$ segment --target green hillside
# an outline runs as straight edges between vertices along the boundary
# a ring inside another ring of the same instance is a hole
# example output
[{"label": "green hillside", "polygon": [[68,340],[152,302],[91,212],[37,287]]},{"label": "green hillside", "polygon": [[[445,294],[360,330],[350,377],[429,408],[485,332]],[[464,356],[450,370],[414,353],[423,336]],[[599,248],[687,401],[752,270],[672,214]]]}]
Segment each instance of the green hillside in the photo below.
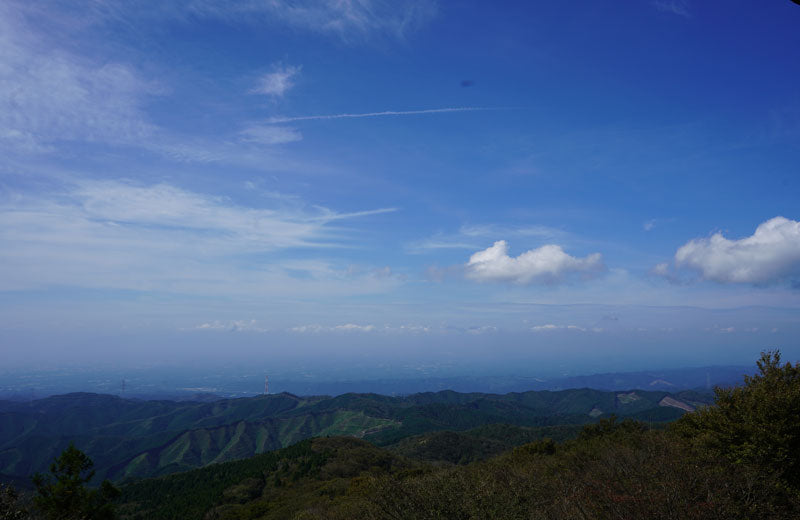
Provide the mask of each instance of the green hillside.
[{"label": "green hillside", "polygon": [[[122,520],[203,518],[221,520],[412,520],[501,518],[506,519],[584,519],[637,518],[681,520],[692,519],[796,519],[800,502],[795,494],[785,493],[768,471],[715,458],[666,430],[649,430],[643,423],[606,421],[580,429],[576,439],[557,444],[548,439],[534,441],[489,458],[458,466],[421,462],[354,438],[316,438],[276,452],[179,474],[136,482],[124,487],[120,510]],[[445,433],[427,434],[423,439],[432,445],[433,458],[441,462],[444,455],[463,460],[480,447],[496,448],[474,433]],[[537,435],[530,430],[511,428],[512,436]]]},{"label": "green hillside", "polygon": [[188,472],[155,479],[143,480],[124,487],[121,511],[123,518],[142,520],[201,518],[207,513],[209,518],[264,518],[285,519],[304,509],[327,509],[337,498],[346,494],[352,478],[372,475],[399,474],[423,467],[417,463],[397,456],[359,439],[338,437],[306,440],[284,449],[243,460],[213,465]]},{"label": "green hillside", "polygon": [[435,463],[466,464],[487,459],[528,443],[545,439],[550,439],[561,442],[577,437],[583,426],[578,425],[568,425],[537,427],[524,427],[505,424],[492,424],[460,432],[446,430],[427,433],[406,438],[386,447],[391,452],[408,458]]},{"label": "green hillside", "polygon": [[[499,423],[528,428],[568,424],[581,425],[612,414],[654,422],[674,420],[685,412],[681,409],[663,404],[665,397],[690,409],[702,396],[643,391],[613,392],[579,389],[554,392],[543,391],[505,394],[459,393],[450,391],[416,394],[405,397],[391,397],[374,394],[346,394],[335,397],[318,396],[306,398],[284,394],[204,402],[142,401],[104,395],[80,393],[52,397],[28,403],[0,402],[0,473],[23,477],[46,469],[51,461],[72,442],[94,460],[98,477],[120,482],[136,478],[158,476],[243,458],[285,447],[307,438],[318,436],[352,436],[366,439],[378,445],[391,445],[409,437],[442,430],[462,431]],[[477,448],[475,457],[493,454],[511,445],[502,442],[493,448]]]}]

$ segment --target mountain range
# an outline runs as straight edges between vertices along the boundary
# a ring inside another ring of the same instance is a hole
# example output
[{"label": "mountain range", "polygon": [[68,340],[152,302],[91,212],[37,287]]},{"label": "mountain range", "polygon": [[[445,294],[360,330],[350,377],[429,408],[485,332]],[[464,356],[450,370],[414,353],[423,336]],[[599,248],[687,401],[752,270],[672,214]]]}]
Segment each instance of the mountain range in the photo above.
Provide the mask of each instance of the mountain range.
[{"label": "mountain range", "polygon": [[[28,402],[0,401],[0,472],[6,480],[21,481],[33,473],[46,471],[53,459],[72,442],[94,460],[97,477],[120,482],[175,473],[247,457],[285,447],[310,437],[345,436],[362,438],[374,444],[407,451],[417,449],[407,439],[430,432],[447,431],[455,432],[501,424],[509,431],[514,427],[524,442],[537,435],[520,429],[585,424],[611,415],[634,418],[654,423],[673,420],[687,411],[712,402],[712,394],[695,391],[670,392],[636,390],[619,392],[585,389],[555,391],[532,391],[506,394],[431,392],[395,397],[372,394],[300,397],[286,393],[208,402],[186,401],[146,401],[101,394],[71,393]],[[512,443],[497,440],[503,436],[500,430],[474,446],[474,457],[506,449]]]}]

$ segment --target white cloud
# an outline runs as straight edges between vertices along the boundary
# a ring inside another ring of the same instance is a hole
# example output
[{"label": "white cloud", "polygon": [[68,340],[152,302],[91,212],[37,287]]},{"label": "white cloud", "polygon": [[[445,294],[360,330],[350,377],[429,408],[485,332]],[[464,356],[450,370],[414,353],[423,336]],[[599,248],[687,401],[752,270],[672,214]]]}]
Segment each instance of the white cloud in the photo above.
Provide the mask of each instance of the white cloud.
[{"label": "white cloud", "polygon": [[160,87],[153,82],[145,80],[131,67],[122,63],[107,62],[99,63],[73,54],[57,43],[51,41],[34,26],[29,23],[15,4],[0,4],[0,146],[19,152],[36,152],[47,151],[49,142],[78,140],[93,142],[124,143],[138,142],[154,133],[156,129],[143,114],[142,106],[148,96],[161,93]]},{"label": "white cloud", "polygon": [[314,224],[313,219],[325,218],[316,212],[309,214],[237,206],[220,197],[191,192],[166,184],[143,186],[114,181],[92,181],[82,183],[68,194],[78,205],[77,209],[87,220],[97,222],[102,221],[125,225],[132,229],[150,230],[154,227],[165,231],[176,230],[181,234],[200,233],[213,240],[213,234],[240,247],[247,245],[247,250],[265,250],[287,247],[309,245],[321,237],[320,223]]},{"label": "white cloud", "polygon": [[[38,195],[12,194],[0,200],[0,273],[0,289],[7,290],[58,286],[109,287],[166,291],[172,290],[259,293],[266,290],[272,293],[284,287],[298,294],[303,291],[374,291],[397,284],[399,277],[373,274],[353,275],[331,269],[330,265],[314,266],[295,261],[270,262],[265,255],[290,248],[348,246],[353,232],[334,226],[339,220],[368,215],[372,212],[339,213],[326,208],[306,207],[299,201],[271,198],[269,207],[240,206],[225,198],[187,191],[168,184],[139,185],[118,181],[92,181],[76,183],[61,191]],[[304,268],[304,279],[292,278],[292,270]]]},{"label": "white cloud", "polygon": [[407,324],[405,325],[401,325],[395,329],[399,332],[403,333],[420,334],[427,333],[431,332],[432,328],[430,326],[420,325]]},{"label": "white cloud", "polygon": [[673,223],[676,219],[673,217],[669,218],[655,218],[647,220],[642,223],[642,227],[644,231],[651,231],[657,227],[661,227],[664,224]]},{"label": "white cloud", "polygon": [[563,239],[569,235],[562,230],[547,226],[539,225],[517,226],[513,227],[490,224],[482,224],[478,225],[464,225],[459,228],[458,232],[451,234],[438,233],[428,238],[408,243],[405,248],[409,254],[420,254],[431,250],[452,249],[476,249],[489,238],[498,236],[517,237],[534,237],[546,240],[552,240],[558,238]]},{"label": "white cloud", "polygon": [[660,11],[688,18],[692,17],[691,16],[685,0],[653,0],[652,5]]},{"label": "white cloud", "polygon": [[528,237],[551,238],[565,235],[565,232],[559,229],[542,225],[532,225],[516,227],[503,227],[495,225],[465,225],[460,228],[459,234],[470,237],[482,237],[495,236],[499,234],[504,235],[509,235],[517,237]]},{"label": "white cloud", "polygon": [[227,332],[268,332],[268,329],[259,326],[256,320],[237,320],[225,322],[215,321],[211,322],[207,322],[197,326],[193,329],[197,330]]},{"label": "white cloud", "polygon": [[491,247],[473,254],[466,265],[466,277],[482,282],[511,282],[519,284],[526,284],[536,282],[553,283],[572,273],[594,274],[605,269],[600,253],[595,253],[579,259],[569,255],[558,245],[547,245],[525,252],[515,258],[510,257],[507,252],[508,248],[506,242],[502,240],[496,242]]},{"label": "white cloud", "polygon": [[240,136],[243,141],[261,144],[272,145],[280,144],[298,141],[302,140],[302,134],[295,129],[286,127],[269,125],[253,125],[245,128],[240,132]]},{"label": "white cloud", "polygon": [[709,238],[693,239],[678,249],[675,255],[676,265],[696,270],[703,278],[723,283],[744,283],[758,285],[766,285],[787,281],[800,276],[800,222],[778,216],[759,225],[752,236],[736,240],[727,239],[719,231]]},{"label": "white cloud", "polygon": [[369,332],[375,330],[375,327],[372,325],[366,325],[364,326],[350,323],[342,325],[338,325],[331,328],[334,331],[341,331],[348,332],[352,331],[365,332]]},{"label": "white cloud", "polygon": [[649,271],[649,274],[656,277],[662,278],[672,284],[677,285],[684,285],[689,283],[692,281],[681,277],[679,273],[672,269],[668,263],[664,262],[656,265]]},{"label": "white cloud", "polygon": [[221,9],[218,3],[209,1],[196,1],[193,5],[202,6],[209,13],[217,12],[224,16],[237,11],[243,14],[259,14],[279,18],[292,25],[318,32],[335,34],[345,40],[352,40],[354,36],[366,36],[376,33],[382,33],[401,38],[407,33],[432,19],[436,13],[436,2],[432,0],[313,0],[287,1],[273,0],[265,2],[242,1],[227,3]]},{"label": "white cloud", "polygon": [[289,329],[290,332],[301,333],[314,333],[337,332],[372,332],[377,330],[374,325],[361,325],[350,323],[332,326],[312,325],[305,325],[293,327]]},{"label": "white cloud", "polygon": [[281,64],[276,64],[273,72],[267,73],[258,78],[257,84],[250,92],[256,94],[261,94],[277,98],[281,98],[295,85],[295,78],[299,73],[302,67],[296,66],[285,66]]},{"label": "white cloud", "polygon": [[[338,325],[327,325],[313,324],[297,326],[287,329],[290,332],[304,334],[343,333],[374,333],[392,335],[415,335],[444,332],[444,328],[438,328],[425,325],[415,324],[387,325],[379,326],[371,324],[362,325],[353,323],[346,323]],[[490,326],[484,326],[482,327],[475,327],[465,330],[459,329],[460,332],[465,332],[471,334],[480,334],[495,331],[497,328]]]},{"label": "white cloud", "polygon": [[401,39],[409,32],[421,27],[436,15],[437,0],[228,0],[224,2],[217,0],[175,0],[168,2],[152,2],[148,0],[101,0],[89,2],[60,2],[53,6],[47,4],[47,9],[30,8],[27,4],[36,4],[27,0],[4,0],[22,6],[38,15],[53,18],[50,22],[63,24],[62,19],[68,19],[74,23],[97,24],[113,22],[126,23],[133,19],[149,21],[167,19],[190,21],[197,18],[213,18],[230,22],[264,25],[278,23],[324,34],[332,34],[346,41],[351,41],[381,34]]},{"label": "white cloud", "polygon": [[478,335],[497,332],[497,327],[488,325],[479,326],[471,327],[466,329],[466,333],[473,335]]},{"label": "white cloud", "polygon": [[651,273],[658,276],[669,276],[669,267],[668,263],[660,263],[652,268]]},{"label": "white cloud", "polygon": [[[585,332],[588,330],[586,328],[575,325],[566,325],[544,324],[546,325],[533,326],[530,330],[534,332],[542,332],[562,330],[569,330],[576,331]],[[596,332],[600,332],[603,330],[598,328],[593,328],[592,331]]]}]

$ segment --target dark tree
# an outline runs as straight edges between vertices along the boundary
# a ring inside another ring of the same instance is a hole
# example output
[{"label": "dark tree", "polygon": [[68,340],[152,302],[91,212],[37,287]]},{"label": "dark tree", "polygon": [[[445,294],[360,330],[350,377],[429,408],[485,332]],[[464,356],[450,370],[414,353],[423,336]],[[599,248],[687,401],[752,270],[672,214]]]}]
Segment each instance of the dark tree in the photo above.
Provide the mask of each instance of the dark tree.
[{"label": "dark tree", "polygon": [[32,478],[37,490],[37,495],[34,499],[34,505],[50,520],[107,520],[117,518],[112,501],[121,493],[107,480],[103,481],[99,489],[89,489],[86,485],[94,477],[93,463],[88,456],[71,444],[50,466],[50,475],[46,477],[38,473]]},{"label": "dark tree", "polygon": [[687,414],[674,425],[674,430],[699,445],[729,459],[732,463],[750,466],[763,473],[773,474],[788,486],[796,491],[800,490],[800,364],[782,364],[779,351],[763,352],[758,363],[759,373],[754,376],[745,376],[745,384],[739,387],[727,388],[716,388],[716,405]]},{"label": "dark tree", "polygon": [[28,514],[25,510],[19,503],[19,496],[13,487],[0,483],[0,520],[23,520],[29,518]]}]

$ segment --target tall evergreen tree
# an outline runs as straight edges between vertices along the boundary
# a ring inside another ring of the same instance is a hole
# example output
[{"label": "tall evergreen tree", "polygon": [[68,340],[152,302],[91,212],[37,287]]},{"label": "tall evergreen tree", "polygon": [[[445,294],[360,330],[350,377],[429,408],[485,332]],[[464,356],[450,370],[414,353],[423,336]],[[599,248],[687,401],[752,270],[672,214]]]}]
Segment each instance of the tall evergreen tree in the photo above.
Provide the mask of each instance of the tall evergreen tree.
[{"label": "tall evergreen tree", "polygon": [[758,362],[759,373],[753,376],[745,376],[745,385],[737,387],[715,389],[716,405],[684,416],[674,426],[674,430],[703,447],[729,459],[733,463],[747,465],[777,476],[786,486],[800,492],[800,363],[781,365],[781,357],[778,351],[763,352]]},{"label": "tall evergreen tree", "polygon": [[37,473],[32,479],[38,493],[34,500],[34,505],[50,520],[111,520],[116,518],[113,501],[121,493],[108,480],[104,480],[99,489],[89,489],[86,485],[94,477],[93,461],[71,443],[50,466],[50,475],[46,477]]}]

